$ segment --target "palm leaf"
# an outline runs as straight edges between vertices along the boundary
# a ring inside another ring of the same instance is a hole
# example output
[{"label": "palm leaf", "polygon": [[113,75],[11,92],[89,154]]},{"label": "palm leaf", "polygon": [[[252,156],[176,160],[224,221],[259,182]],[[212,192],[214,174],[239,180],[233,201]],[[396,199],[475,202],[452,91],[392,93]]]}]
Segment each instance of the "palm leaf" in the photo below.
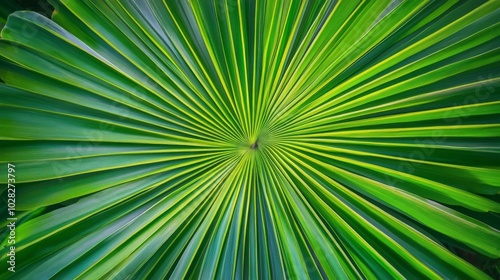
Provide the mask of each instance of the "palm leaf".
[{"label": "palm leaf", "polygon": [[[1,34],[0,47],[0,98],[1,163],[16,165],[16,272],[0,271],[1,278],[152,278],[344,279],[369,278],[487,278],[495,275],[495,266],[481,270],[460,257],[463,250],[490,264],[500,257],[499,211],[500,107],[500,56],[497,32],[500,1],[261,1],[51,1],[56,9],[51,20],[31,11],[11,13]],[[5,226],[1,262],[6,264],[9,247]],[[6,205],[1,212],[6,222]],[[7,175],[0,179],[5,187]]]}]

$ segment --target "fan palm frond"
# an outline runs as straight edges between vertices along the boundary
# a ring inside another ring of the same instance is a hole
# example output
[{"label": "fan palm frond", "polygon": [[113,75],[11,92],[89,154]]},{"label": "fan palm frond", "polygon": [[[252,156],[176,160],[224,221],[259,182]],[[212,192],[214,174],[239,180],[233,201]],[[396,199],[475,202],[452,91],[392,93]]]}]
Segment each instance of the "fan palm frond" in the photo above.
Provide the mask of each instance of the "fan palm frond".
[{"label": "fan palm frond", "polygon": [[[500,172],[500,72],[499,31],[500,1],[231,1],[114,1],[53,1],[55,12],[50,20],[34,12],[18,11],[9,16],[0,39],[0,118],[2,165],[16,165],[16,272],[0,271],[1,278],[38,279],[54,278],[249,279],[466,278],[483,279],[488,275],[452,251],[456,247],[491,261],[500,258],[499,204]],[[6,264],[9,247],[5,236],[0,261]],[[0,181],[5,187],[8,176],[1,176]]]}]

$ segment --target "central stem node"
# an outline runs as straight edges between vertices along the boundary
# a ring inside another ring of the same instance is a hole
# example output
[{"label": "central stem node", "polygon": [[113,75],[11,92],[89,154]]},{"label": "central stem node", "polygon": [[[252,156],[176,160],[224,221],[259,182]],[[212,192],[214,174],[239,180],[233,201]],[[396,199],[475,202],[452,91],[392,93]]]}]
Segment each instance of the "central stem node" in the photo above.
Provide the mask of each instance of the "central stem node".
[{"label": "central stem node", "polygon": [[257,149],[258,147],[258,140],[257,140],[249,147],[252,149]]}]

